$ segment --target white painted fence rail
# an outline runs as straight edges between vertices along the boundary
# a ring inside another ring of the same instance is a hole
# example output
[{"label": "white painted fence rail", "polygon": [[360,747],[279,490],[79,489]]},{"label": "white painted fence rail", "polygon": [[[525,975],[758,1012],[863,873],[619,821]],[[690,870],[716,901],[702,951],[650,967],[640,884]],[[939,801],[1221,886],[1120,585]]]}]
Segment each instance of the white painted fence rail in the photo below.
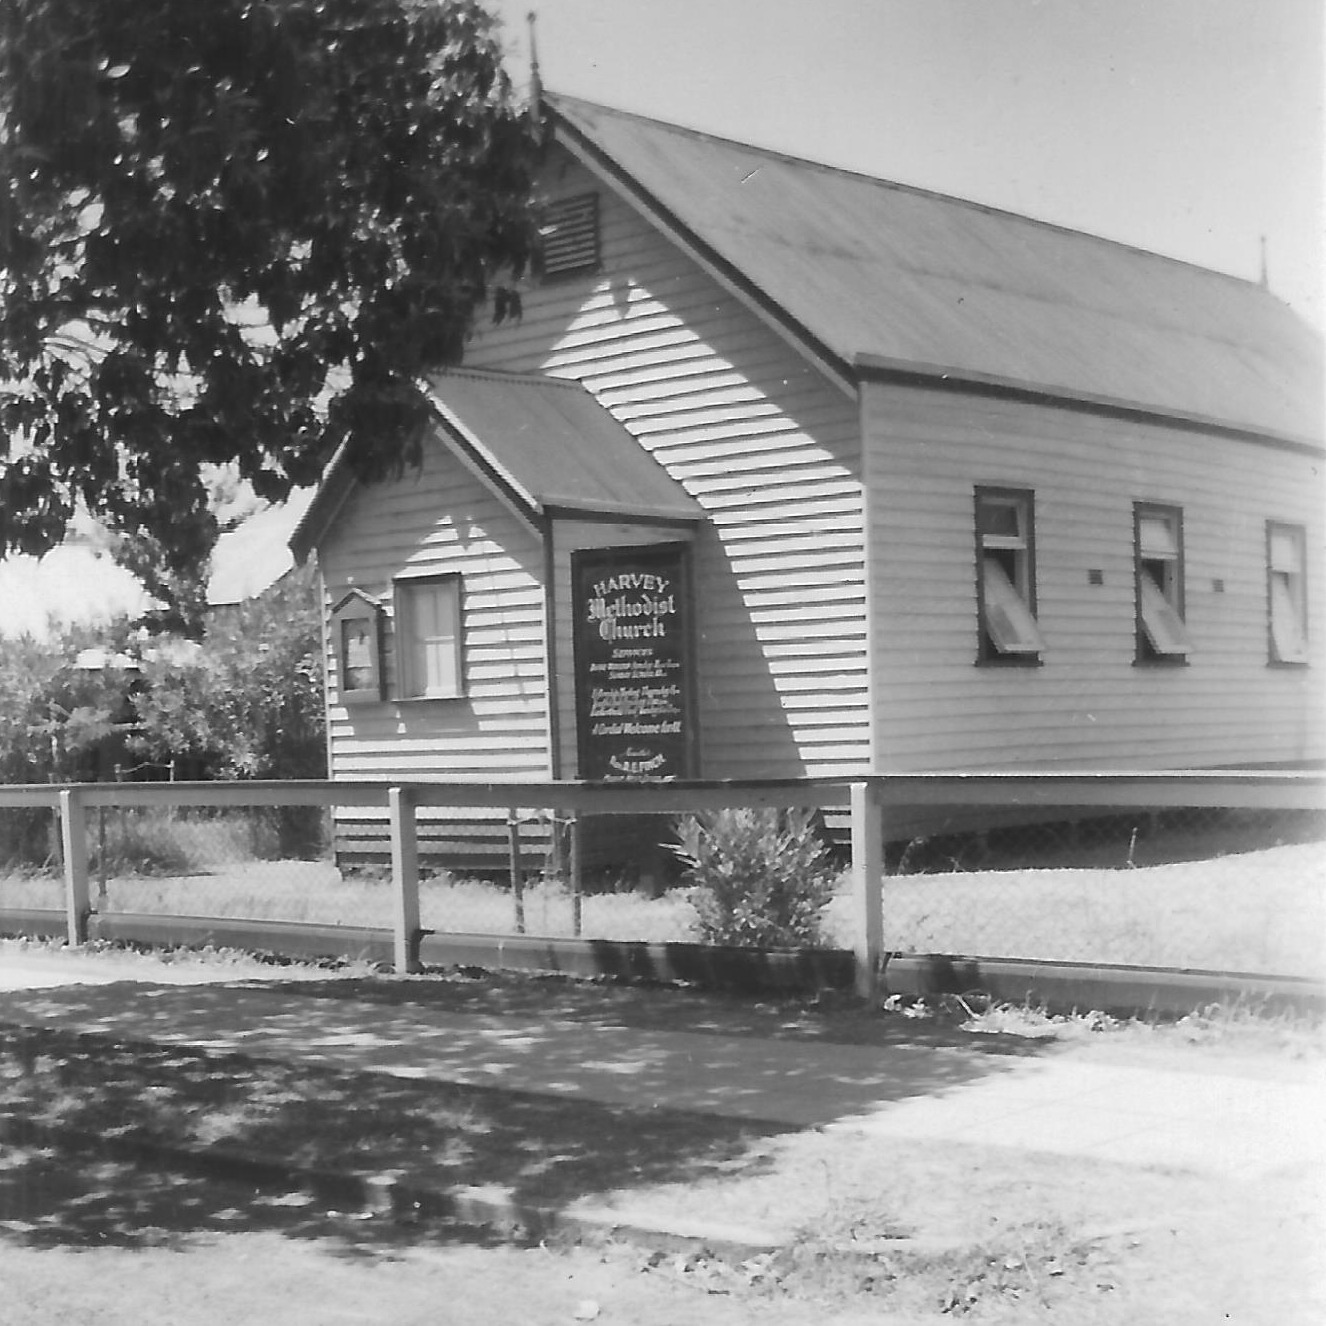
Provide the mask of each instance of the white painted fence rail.
[{"label": "white painted fence rail", "polygon": [[389,811],[393,894],[393,955],[398,972],[416,970],[421,933],[416,811],[422,807],[522,809],[540,807],[571,814],[674,814],[734,807],[809,808],[847,810],[851,823],[853,944],[858,992],[868,995],[875,990],[881,960],[883,847],[890,808],[926,806],[1115,809],[1221,808],[1312,810],[1326,809],[1326,771],[1256,771],[1216,772],[1037,772],[880,775],[850,780],[809,779],[646,783],[597,783],[566,781],[479,782],[291,781],[128,783],[0,786],[0,808],[47,807],[60,816],[68,941],[75,946],[86,942],[91,915],[86,819],[88,809],[181,806],[238,807],[297,805],[383,807]]}]

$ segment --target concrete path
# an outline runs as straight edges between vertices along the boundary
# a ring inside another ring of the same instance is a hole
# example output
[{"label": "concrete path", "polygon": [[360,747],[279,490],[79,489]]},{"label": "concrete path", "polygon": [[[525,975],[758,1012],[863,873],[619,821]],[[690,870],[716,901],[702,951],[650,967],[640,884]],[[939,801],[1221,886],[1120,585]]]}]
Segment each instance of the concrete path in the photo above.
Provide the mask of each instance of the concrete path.
[{"label": "concrete path", "polygon": [[[817,1126],[886,1138],[942,1140],[1237,1177],[1253,1177],[1326,1158],[1320,1122],[1326,1102],[1326,1076],[1320,1068],[1267,1062],[1256,1075],[1232,1070],[1213,1055],[1206,1072],[1115,1062],[1089,1052],[1033,1044],[1023,1053],[985,1051],[977,1037],[968,1044],[855,1044],[707,1030],[683,1031],[614,1023],[610,1019],[460,1011],[411,1001],[407,985],[393,1001],[355,997],[353,988],[325,980],[239,983],[226,970],[80,960],[75,956],[0,953],[0,1024],[41,1026],[415,1079],[443,1081],[646,1108],[664,1107],[796,1128]],[[191,970],[209,983],[163,983],[166,971],[182,982]]]}]

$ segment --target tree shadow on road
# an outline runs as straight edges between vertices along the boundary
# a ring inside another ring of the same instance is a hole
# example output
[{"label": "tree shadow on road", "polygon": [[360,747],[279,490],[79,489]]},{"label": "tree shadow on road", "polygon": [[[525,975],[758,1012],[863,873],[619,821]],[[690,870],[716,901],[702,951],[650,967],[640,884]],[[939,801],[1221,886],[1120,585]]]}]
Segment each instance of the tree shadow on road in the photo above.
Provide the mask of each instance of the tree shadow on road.
[{"label": "tree shadow on road", "polygon": [[[144,1238],[155,1228],[282,1228],[295,1231],[309,1214],[298,1205],[245,1205],[240,1216],[219,1215],[206,1191],[142,1176],[125,1189],[124,1159],[137,1156],[275,1183],[283,1171],[367,1181],[387,1175],[419,1191],[446,1192],[477,1186],[505,1190],[516,1211],[561,1211],[577,1201],[654,1185],[749,1177],[771,1163],[761,1140],[867,1111],[891,1100],[949,1092],[1012,1067],[1044,1047],[856,1010],[545,981],[456,979],[406,982],[369,980],[162,987],[125,983],[5,996],[0,1008],[0,1135],[22,1146],[79,1145],[85,1160],[66,1168],[69,1195],[41,1168],[29,1170],[24,1191],[45,1193],[47,1235],[68,1243]],[[14,1197],[22,1168],[0,1170],[0,1202]]]},{"label": "tree shadow on road", "polygon": [[89,1150],[7,1146],[0,1168],[0,1249],[8,1242],[40,1249],[155,1248],[184,1251],[205,1238],[238,1233],[273,1233],[322,1243],[327,1251],[349,1257],[391,1258],[415,1246],[457,1241],[486,1244],[509,1241],[509,1230],[382,1211],[367,1211],[323,1193],[291,1188],[287,1185],[106,1158]]}]

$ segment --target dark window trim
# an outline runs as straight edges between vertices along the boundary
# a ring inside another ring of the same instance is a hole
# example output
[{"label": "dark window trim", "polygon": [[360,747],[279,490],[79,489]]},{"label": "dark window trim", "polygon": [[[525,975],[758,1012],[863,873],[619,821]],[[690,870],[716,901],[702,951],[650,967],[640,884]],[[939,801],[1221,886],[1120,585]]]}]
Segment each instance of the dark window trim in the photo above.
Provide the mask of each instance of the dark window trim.
[{"label": "dark window trim", "polygon": [[[392,597],[393,601],[392,630],[396,668],[394,701],[404,704],[447,703],[467,697],[464,575],[457,571],[437,572],[422,570],[399,573],[392,580]],[[408,648],[409,640],[401,628],[408,611],[404,606],[407,588],[425,584],[438,584],[452,582],[456,588],[457,631],[456,647],[456,689],[446,696],[407,692],[406,684],[416,681],[409,674]]]},{"label": "dark window trim", "polygon": [[1186,563],[1183,508],[1179,505],[1148,500],[1138,500],[1133,502],[1133,544],[1135,639],[1134,666],[1168,668],[1190,666],[1191,639],[1183,652],[1168,654],[1155,650],[1147,637],[1142,618],[1142,554],[1140,534],[1143,516],[1156,515],[1173,521],[1177,554],[1175,561],[1175,596],[1170,602],[1186,629]]},{"label": "dark window trim", "polygon": [[[357,588],[352,588],[337,601],[330,614],[330,642],[336,660],[337,700],[344,707],[380,702],[384,697],[384,641],[383,622],[385,614],[379,603]],[[371,674],[368,686],[352,687],[346,685],[347,672],[344,627],[349,621],[365,621],[370,623]]]},{"label": "dark window trim", "polygon": [[1309,603],[1307,559],[1307,528],[1303,523],[1269,518],[1265,523],[1267,666],[1278,669],[1301,670],[1310,666],[1310,658],[1285,660],[1277,657],[1272,620],[1273,609],[1272,596],[1273,571],[1272,562],[1272,535],[1275,530],[1290,531],[1295,535],[1300,558],[1298,572],[1302,579],[1300,610],[1302,614],[1301,626],[1305,645],[1309,647]]},{"label": "dark window trim", "polygon": [[1044,666],[1040,651],[1021,653],[1002,653],[994,644],[985,628],[985,593],[983,567],[985,552],[980,526],[981,505],[984,498],[1005,498],[1026,504],[1026,568],[1027,590],[1025,602],[1038,627],[1037,582],[1034,490],[994,485],[975,485],[973,492],[974,571],[977,609],[977,667],[1030,668]]}]

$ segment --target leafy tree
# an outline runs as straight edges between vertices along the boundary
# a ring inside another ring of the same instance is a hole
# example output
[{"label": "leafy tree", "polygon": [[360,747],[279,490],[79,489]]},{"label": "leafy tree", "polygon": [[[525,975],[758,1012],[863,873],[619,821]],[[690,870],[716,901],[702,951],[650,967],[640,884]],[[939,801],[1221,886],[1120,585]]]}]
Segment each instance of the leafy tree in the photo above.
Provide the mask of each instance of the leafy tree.
[{"label": "leafy tree", "polygon": [[16,638],[0,638],[0,783],[77,781],[97,774],[92,768],[98,748],[117,727],[131,721],[130,678],[122,668],[81,668],[76,664],[81,651],[96,647],[112,660],[127,637],[129,624],[123,620],[103,630],[70,626],[48,641],[26,635]]},{"label": "leafy tree", "polygon": [[[79,781],[108,775],[102,766],[114,737],[133,716],[129,698],[132,676],[122,668],[79,668],[79,653],[95,646],[112,658],[129,631],[125,620],[103,631],[69,626],[49,639],[0,637],[0,783]],[[10,862],[37,863],[54,859],[59,834],[50,812],[36,808],[15,807],[0,815],[0,867]]]},{"label": "leafy tree", "polygon": [[[99,781],[148,765],[175,765],[186,778],[320,778],[326,776],[320,615],[309,567],[290,574],[263,597],[213,615],[201,646],[163,636],[147,644],[125,619],[104,627],[67,627],[45,639],[0,637],[0,782]],[[42,860],[50,851],[48,814],[15,810],[0,819],[0,859]],[[318,807],[278,807],[268,816],[282,850],[299,851],[314,843],[322,827]],[[109,666],[79,667],[80,652],[95,647]],[[116,665],[126,654],[142,658],[133,666]]]},{"label": "leafy tree", "polygon": [[145,665],[143,686],[135,698],[138,728],[131,747],[145,759],[161,764],[184,761],[193,775],[211,778],[325,778],[326,770],[321,623],[309,567],[291,573],[263,597],[220,611],[196,653],[177,655],[164,649],[159,660]]},{"label": "leafy tree", "polygon": [[414,383],[426,369],[458,361],[475,315],[489,297],[498,318],[519,311],[505,278],[521,274],[538,242],[531,193],[540,137],[504,77],[494,22],[474,0],[5,0],[0,38],[0,365],[0,551],[44,552],[62,538],[78,500],[126,536],[125,555],[155,594],[169,598],[206,557],[217,534],[202,475],[208,466],[233,463],[262,499],[277,500],[316,477],[336,445],[351,440],[350,457],[368,477],[416,459],[424,405]]}]

